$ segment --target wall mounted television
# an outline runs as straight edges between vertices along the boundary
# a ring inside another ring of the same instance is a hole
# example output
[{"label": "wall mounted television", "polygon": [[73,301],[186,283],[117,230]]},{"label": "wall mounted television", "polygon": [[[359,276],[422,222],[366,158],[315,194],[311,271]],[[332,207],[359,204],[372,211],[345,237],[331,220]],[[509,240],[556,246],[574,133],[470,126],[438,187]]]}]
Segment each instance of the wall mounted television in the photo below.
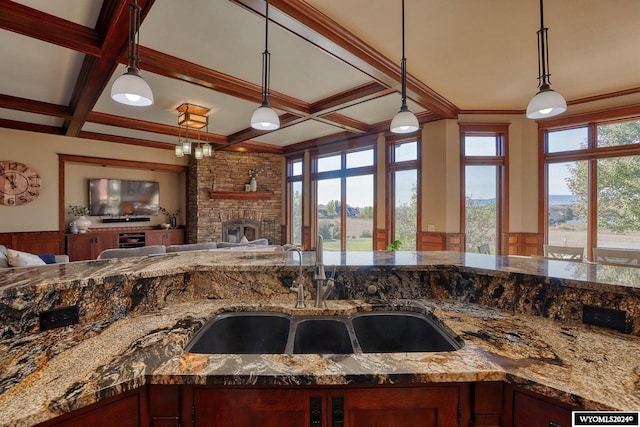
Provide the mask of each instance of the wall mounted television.
[{"label": "wall mounted television", "polygon": [[97,178],[89,179],[89,190],[90,210],[92,216],[150,216],[159,214],[159,183],[151,181],[143,181]]}]

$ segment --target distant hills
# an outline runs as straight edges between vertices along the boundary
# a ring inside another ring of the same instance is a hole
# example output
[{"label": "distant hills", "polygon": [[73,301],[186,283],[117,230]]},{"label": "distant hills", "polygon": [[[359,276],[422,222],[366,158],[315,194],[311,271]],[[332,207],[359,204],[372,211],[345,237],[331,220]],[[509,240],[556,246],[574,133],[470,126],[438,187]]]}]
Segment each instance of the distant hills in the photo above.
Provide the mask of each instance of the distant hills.
[{"label": "distant hills", "polygon": [[[549,205],[570,205],[578,199],[575,195],[549,195]],[[491,203],[495,203],[495,198],[490,198],[488,199],[472,199],[472,202],[476,205],[481,206],[485,206]]]},{"label": "distant hills", "polygon": [[576,201],[577,200],[577,196],[573,195],[549,195],[549,204],[552,205],[569,205]]}]

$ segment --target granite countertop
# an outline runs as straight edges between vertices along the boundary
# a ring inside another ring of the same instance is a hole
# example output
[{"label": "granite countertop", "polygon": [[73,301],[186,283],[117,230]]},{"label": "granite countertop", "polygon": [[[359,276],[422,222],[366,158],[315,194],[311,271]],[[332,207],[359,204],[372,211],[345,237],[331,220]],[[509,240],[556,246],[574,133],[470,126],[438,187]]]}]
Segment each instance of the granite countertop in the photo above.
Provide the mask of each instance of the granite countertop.
[{"label": "granite countertop", "polygon": [[[12,296],[63,288],[75,288],[110,281],[120,277],[139,278],[157,277],[195,271],[223,271],[232,269],[261,271],[265,269],[278,269],[299,265],[298,255],[293,252],[269,252],[209,251],[205,250],[120,259],[88,261],[0,270],[0,297]],[[456,268],[496,275],[522,274],[562,280],[564,285],[640,296],[640,274],[637,269],[587,263],[513,257],[444,251],[422,252],[392,252],[384,251],[338,252],[324,251],[324,262],[326,266],[337,266],[341,270],[356,270],[364,268],[389,268],[409,270],[430,268]],[[315,262],[315,252],[303,252],[303,265],[306,271],[311,271]]]},{"label": "granite countertop", "polygon": [[[377,285],[376,297],[384,300],[411,299],[420,301],[466,342],[463,348],[455,352],[330,355],[197,355],[183,352],[184,345],[206,321],[221,311],[254,310],[294,311],[295,294],[287,287],[299,274],[297,253],[198,251],[127,259],[82,262],[0,271],[0,425],[29,426],[144,384],[301,385],[386,384],[406,383],[506,381],[586,409],[640,410],[640,304],[640,269],[595,265],[591,264],[451,252],[325,252],[324,262],[329,272],[336,264],[340,281],[328,311],[309,310],[313,314],[346,314],[371,308],[360,299],[367,298],[368,284]],[[583,304],[595,304],[627,311],[632,336],[579,323]],[[80,324],[41,332],[38,325],[38,314],[49,309],[75,304],[80,306]],[[313,252],[303,253],[303,273],[310,278],[316,258]]]},{"label": "granite countertop", "polygon": [[[3,425],[28,426],[87,405],[105,397],[146,384],[308,385],[379,384],[484,381],[508,381],[571,404],[591,409],[639,410],[640,406],[640,338],[581,325],[566,325],[544,318],[512,314],[476,305],[426,300],[420,301],[466,343],[456,352],[331,355],[206,355],[186,353],[182,350],[187,341],[203,323],[219,312],[233,310],[268,310],[298,313],[293,304],[245,305],[213,300],[199,300],[170,306],[156,312],[117,320],[78,325],[42,332],[37,340],[25,339],[8,348],[0,348],[0,365],[3,376],[0,383],[0,419]],[[369,305],[359,301],[330,301],[328,310],[308,309],[303,314],[345,314],[368,309]]]}]

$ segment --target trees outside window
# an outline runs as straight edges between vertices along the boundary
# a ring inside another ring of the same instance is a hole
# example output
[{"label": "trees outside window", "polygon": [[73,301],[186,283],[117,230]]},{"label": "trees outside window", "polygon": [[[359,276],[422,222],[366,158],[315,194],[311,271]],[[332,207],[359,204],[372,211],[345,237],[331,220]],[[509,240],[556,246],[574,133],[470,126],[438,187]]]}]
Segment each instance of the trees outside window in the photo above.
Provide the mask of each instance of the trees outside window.
[{"label": "trees outside window", "polygon": [[[636,249],[640,249],[640,119],[603,123],[590,123],[577,128],[549,130],[545,132],[546,142],[545,164],[547,173],[546,190],[548,203],[547,216],[547,239],[549,243],[582,246],[589,248],[598,246]],[[561,188],[567,195],[562,206],[554,197]],[[564,145],[572,149],[568,151],[560,149]],[[591,260],[592,254],[589,249],[586,253]]]},{"label": "trees outside window", "polygon": [[287,200],[288,208],[287,215],[289,227],[288,232],[288,241],[293,244],[302,245],[303,202],[303,170],[302,159],[294,159],[287,162]]},{"label": "trees outside window", "polygon": [[479,252],[479,245],[489,245],[491,254],[502,254],[502,230],[506,228],[506,216],[505,212],[507,188],[506,155],[507,145],[506,141],[507,131],[506,125],[461,125],[462,182],[464,199],[461,229],[465,235],[465,252]]},{"label": "trees outside window", "polygon": [[315,184],[316,214],[315,222],[317,234],[323,236],[325,249],[334,250],[364,251],[373,249],[374,189],[374,148],[364,148],[340,152],[315,158],[315,171],[312,178]]},{"label": "trees outside window", "polygon": [[395,142],[390,146],[389,155],[390,159],[389,168],[391,179],[390,209],[391,225],[390,242],[399,241],[398,250],[416,250],[416,239],[418,227],[418,208],[419,202],[418,193],[419,171],[418,167],[419,163],[419,145],[417,140]]}]

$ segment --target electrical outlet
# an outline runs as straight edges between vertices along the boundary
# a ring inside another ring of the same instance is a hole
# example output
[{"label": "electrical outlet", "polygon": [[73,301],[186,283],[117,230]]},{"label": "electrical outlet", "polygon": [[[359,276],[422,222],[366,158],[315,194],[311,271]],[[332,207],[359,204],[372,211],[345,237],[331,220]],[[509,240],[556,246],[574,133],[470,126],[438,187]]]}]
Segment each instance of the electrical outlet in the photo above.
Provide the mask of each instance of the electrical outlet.
[{"label": "electrical outlet", "polygon": [[582,319],[584,323],[616,330],[625,333],[629,333],[626,326],[626,311],[606,308],[588,305],[583,305],[583,315]]},{"label": "electrical outlet", "polygon": [[60,327],[67,326],[79,323],[79,309],[77,305],[46,311],[39,314],[40,331],[44,331]]}]

